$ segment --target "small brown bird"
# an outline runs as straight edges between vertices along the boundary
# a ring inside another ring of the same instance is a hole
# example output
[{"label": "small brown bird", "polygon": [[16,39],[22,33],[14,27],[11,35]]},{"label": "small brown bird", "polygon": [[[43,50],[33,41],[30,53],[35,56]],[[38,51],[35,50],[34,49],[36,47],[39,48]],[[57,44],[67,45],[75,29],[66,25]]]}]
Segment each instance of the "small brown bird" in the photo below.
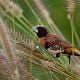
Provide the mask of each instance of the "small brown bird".
[{"label": "small brown bird", "polygon": [[58,35],[47,32],[49,31],[43,26],[35,26],[37,27],[33,27],[33,31],[36,33],[39,38],[39,43],[46,49],[51,52],[56,54],[56,57],[60,57],[60,55],[61,53],[66,55],[69,59],[69,65],[70,63],[70,59],[71,55],[78,56],[80,56],[80,51],[78,49],[74,48],[73,47],[70,43],[62,38]]}]

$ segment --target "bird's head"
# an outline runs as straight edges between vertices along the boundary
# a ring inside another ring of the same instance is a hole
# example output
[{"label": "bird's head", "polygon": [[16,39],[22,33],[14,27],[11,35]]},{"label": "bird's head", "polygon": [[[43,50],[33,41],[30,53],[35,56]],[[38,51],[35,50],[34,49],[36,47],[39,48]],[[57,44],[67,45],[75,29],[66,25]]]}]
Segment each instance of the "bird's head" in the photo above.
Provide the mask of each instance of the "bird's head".
[{"label": "bird's head", "polygon": [[48,33],[47,29],[44,27],[44,26],[41,25],[33,27],[33,29],[32,30],[36,33],[39,38],[46,36]]}]

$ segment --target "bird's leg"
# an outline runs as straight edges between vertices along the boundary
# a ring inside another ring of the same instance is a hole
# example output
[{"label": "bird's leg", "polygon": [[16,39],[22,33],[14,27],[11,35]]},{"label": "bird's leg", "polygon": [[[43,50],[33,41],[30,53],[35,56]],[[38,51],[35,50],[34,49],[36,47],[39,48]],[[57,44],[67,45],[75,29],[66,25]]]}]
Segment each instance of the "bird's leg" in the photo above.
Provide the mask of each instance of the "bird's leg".
[{"label": "bird's leg", "polygon": [[60,57],[60,53],[57,53],[56,56],[57,58]]},{"label": "bird's leg", "polygon": [[69,60],[69,64],[70,66],[70,61],[71,55],[68,56]]}]

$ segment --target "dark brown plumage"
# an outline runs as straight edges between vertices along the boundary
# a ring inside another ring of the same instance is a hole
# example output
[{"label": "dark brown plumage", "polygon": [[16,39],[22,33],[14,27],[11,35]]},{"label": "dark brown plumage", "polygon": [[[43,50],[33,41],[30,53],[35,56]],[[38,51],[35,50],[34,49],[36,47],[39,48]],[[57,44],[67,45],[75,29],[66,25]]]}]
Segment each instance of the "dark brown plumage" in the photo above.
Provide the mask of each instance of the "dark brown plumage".
[{"label": "dark brown plumage", "polygon": [[49,51],[51,51],[51,52],[56,54],[56,57],[60,57],[60,53],[65,54],[67,57],[68,55],[69,61],[69,65],[70,63],[70,59],[71,55],[75,54],[73,55],[78,56],[80,56],[80,54],[79,49],[78,51],[75,47],[74,49],[71,44],[67,41],[62,38],[58,35],[54,34],[48,32],[46,28],[42,26],[38,26],[34,28],[34,30],[39,38],[39,42],[43,47]]}]

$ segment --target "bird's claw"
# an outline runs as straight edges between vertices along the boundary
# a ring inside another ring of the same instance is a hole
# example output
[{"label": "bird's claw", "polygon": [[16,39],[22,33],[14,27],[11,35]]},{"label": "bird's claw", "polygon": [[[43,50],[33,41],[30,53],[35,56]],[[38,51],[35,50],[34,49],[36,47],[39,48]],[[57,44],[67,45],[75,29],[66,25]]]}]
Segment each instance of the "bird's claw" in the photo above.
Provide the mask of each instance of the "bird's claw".
[{"label": "bird's claw", "polygon": [[56,56],[57,58],[60,57],[60,53],[57,53]]}]

